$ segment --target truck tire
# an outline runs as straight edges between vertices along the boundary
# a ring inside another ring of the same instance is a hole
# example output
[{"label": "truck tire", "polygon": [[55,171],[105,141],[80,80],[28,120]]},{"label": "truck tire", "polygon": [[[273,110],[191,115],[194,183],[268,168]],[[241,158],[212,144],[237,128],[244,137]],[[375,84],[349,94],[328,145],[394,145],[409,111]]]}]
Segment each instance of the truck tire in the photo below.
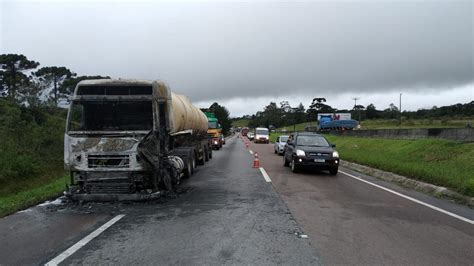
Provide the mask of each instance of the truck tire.
[{"label": "truck tire", "polygon": [[188,158],[185,169],[184,170],[184,178],[190,178],[192,175],[192,163],[190,159]]},{"label": "truck tire", "polygon": [[194,171],[197,166],[197,156],[195,152],[193,150],[190,155],[191,160],[192,172],[193,174],[194,172]]},{"label": "truck tire", "polygon": [[199,158],[199,155],[202,157],[199,159],[198,159],[198,165],[204,165],[205,163],[205,154],[206,154],[204,146],[202,146],[201,149],[202,150],[201,154],[197,153],[197,157]]},{"label": "truck tire", "polygon": [[212,158],[213,149],[211,147],[209,150],[208,148],[209,155],[209,159],[213,159]]},{"label": "truck tire", "polygon": [[207,162],[208,162],[210,158],[209,155],[209,151],[207,146],[205,146],[204,151],[204,156],[203,154],[204,158],[204,161]]}]

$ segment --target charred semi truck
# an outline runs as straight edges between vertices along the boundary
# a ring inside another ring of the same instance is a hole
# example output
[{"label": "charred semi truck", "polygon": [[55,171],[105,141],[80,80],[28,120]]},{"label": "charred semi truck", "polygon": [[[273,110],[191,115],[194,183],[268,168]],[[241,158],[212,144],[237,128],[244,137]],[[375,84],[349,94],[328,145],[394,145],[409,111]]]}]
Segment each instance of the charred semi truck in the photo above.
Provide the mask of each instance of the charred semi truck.
[{"label": "charred semi truck", "polygon": [[184,96],[173,93],[166,84],[160,81],[120,80],[103,79],[105,80],[89,80],[78,82],[69,109],[64,142],[64,161],[66,170],[70,171],[71,184],[65,194],[76,200],[106,201],[111,200],[142,200],[158,197],[163,190],[173,193],[175,187],[183,177],[191,177],[197,164],[202,165],[212,157],[211,143],[207,135],[208,123],[206,115]]}]

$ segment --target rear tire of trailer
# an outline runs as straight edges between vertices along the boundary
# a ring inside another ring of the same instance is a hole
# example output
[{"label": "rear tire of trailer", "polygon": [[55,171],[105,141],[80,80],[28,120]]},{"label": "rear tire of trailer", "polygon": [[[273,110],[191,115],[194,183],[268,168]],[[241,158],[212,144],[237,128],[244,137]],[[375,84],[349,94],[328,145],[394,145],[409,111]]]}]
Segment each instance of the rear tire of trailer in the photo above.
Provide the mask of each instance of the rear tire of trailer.
[{"label": "rear tire of trailer", "polygon": [[184,170],[184,178],[190,178],[192,174],[192,163],[190,159],[188,157],[187,164],[187,165],[185,169]]},{"label": "rear tire of trailer", "polygon": [[198,153],[197,156],[201,155],[199,156],[201,156],[201,159],[198,159],[198,165],[204,165],[205,163],[205,156],[206,152],[204,146],[202,146],[201,149],[202,150],[201,154]]},{"label": "rear tire of trailer", "polygon": [[191,164],[192,168],[191,169],[191,173],[193,174],[195,169],[197,166],[197,158],[196,158],[197,156],[195,152],[193,150],[190,155],[191,160]]},{"label": "rear tire of trailer", "polygon": [[204,161],[207,162],[208,162],[210,158],[209,155],[209,151],[207,146],[205,146],[204,151],[204,156],[203,154],[204,158]]}]

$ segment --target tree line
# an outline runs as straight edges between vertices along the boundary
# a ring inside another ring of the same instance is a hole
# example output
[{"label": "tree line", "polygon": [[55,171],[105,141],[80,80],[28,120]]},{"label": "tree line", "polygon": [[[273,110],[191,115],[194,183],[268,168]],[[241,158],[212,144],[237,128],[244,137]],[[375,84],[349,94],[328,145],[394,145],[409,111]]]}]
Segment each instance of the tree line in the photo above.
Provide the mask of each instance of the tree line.
[{"label": "tree line", "polygon": [[460,103],[452,105],[439,107],[435,106],[427,109],[420,109],[416,111],[404,111],[400,112],[399,108],[395,104],[391,103],[387,108],[379,110],[373,103],[366,106],[360,105],[355,105],[349,109],[340,109],[330,106],[325,98],[314,98],[306,110],[302,102],[296,107],[291,107],[288,101],[283,101],[278,104],[275,102],[271,102],[261,110],[252,115],[247,115],[235,118],[233,120],[245,119],[249,120],[249,127],[258,127],[260,126],[277,128],[302,123],[316,122],[318,113],[351,113],[351,117],[356,120],[381,119],[399,119],[400,115],[404,119],[431,119],[462,118],[472,118],[474,115],[474,101],[463,104]]},{"label": "tree line", "polygon": [[110,78],[111,77],[98,75],[94,76],[79,76],[69,68],[62,66],[47,66],[41,67],[39,62],[29,59],[24,54],[0,54],[0,97],[8,100],[12,102],[28,106],[58,106],[67,102],[72,94],[77,83],[82,80]]}]

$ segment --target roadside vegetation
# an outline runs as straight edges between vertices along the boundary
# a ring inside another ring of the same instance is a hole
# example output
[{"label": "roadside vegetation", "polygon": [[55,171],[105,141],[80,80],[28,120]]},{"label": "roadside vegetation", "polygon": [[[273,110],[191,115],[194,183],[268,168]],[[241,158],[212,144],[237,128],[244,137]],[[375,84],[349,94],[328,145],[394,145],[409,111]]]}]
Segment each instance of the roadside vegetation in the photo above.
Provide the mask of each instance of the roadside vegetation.
[{"label": "roadside vegetation", "polygon": [[460,143],[452,141],[435,139],[403,140],[345,137],[329,135],[327,137],[332,143],[336,144],[342,159],[358,163],[423,181],[432,184],[448,187],[461,193],[470,196],[474,196],[474,143]]},{"label": "roadside vegetation", "polygon": [[63,136],[65,120],[65,110],[51,107],[40,107],[30,108],[22,107],[17,104],[0,98],[0,217],[15,211],[58,195],[65,187],[63,164]]}]

